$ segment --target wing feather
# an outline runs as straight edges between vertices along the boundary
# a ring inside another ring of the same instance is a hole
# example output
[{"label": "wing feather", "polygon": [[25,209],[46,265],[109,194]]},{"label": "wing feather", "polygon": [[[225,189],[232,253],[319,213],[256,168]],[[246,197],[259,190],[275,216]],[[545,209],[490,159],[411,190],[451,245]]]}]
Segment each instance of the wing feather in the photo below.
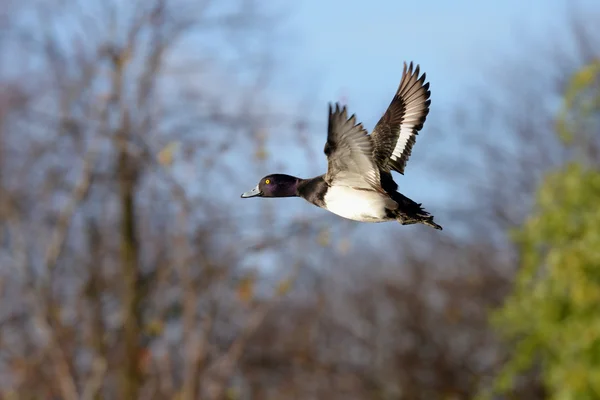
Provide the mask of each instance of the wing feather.
[{"label": "wing feather", "polygon": [[409,67],[404,63],[403,75],[397,91],[388,108],[375,127],[371,135],[374,147],[374,159],[377,165],[384,171],[396,170],[403,175],[407,161],[410,157],[418,133],[422,128],[428,114],[431,101],[430,96],[429,83],[425,83],[426,76],[425,72],[419,78],[420,68],[418,64],[414,70],[412,61]]},{"label": "wing feather", "polygon": [[330,185],[334,183],[363,189],[378,190],[380,181],[379,170],[373,160],[373,148],[371,138],[363,127],[361,123],[356,123],[356,118],[354,114],[348,118],[346,107],[341,107],[336,103],[335,110],[329,105],[328,135],[324,150],[328,160],[328,169],[325,179]]}]

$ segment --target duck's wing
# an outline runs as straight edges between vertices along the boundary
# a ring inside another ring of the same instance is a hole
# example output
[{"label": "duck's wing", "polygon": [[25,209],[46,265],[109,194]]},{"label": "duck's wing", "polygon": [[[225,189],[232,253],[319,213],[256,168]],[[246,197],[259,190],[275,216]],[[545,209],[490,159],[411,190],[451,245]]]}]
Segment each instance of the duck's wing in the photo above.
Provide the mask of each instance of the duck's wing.
[{"label": "duck's wing", "polygon": [[348,119],[346,106],[341,108],[337,102],[334,110],[330,103],[329,108],[328,135],[324,150],[328,160],[328,169],[325,179],[330,185],[334,183],[358,188],[379,190],[380,182],[379,170],[373,160],[373,149],[371,138],[363,127],[361,123],[356,123],[356,118],[354,114]]},{"label": "duck's wing", "polygon": [[409,158],[418,133],[422,128],[429,112],[430,98],[429,83],[425,83],[426,73],[419,77],[420,66],[418,64],[414,70],[412,61],[409,67],[404,63],[403,75],[396,94],[385,113],[378,122],[371,135],[374,147],[373,157],[378,167],[385,171],[395,170],[402,174]]}]

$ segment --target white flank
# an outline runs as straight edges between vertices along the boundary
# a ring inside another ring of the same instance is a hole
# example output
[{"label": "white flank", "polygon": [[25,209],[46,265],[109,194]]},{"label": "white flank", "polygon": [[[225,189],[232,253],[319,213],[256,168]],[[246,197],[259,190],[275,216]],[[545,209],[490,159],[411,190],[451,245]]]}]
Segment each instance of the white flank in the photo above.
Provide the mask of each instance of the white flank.
[{"label": "white flank", "polygon": [[333,213],[345,218],[352,220],[364,222],[384,221],[386,214],[385,210],[386,198],[380,194],[372,191],[362,190],[357,190],[347,186],[339,186],[333,185],[327,192],[324,198],[325,204],[325,208]]}]

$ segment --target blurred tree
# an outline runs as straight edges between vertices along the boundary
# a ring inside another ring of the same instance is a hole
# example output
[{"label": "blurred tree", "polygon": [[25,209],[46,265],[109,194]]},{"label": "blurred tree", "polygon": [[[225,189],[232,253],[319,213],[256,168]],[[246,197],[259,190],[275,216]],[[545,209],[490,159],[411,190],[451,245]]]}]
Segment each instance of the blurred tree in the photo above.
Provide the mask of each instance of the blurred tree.
[{"label": "blurred tree", "polygon": [[12,15],[0,23],[0,275],[0,397],[84,399],[111,398],[222,398],[232,380],[249,335],[260,325],[278,295],[262,294],[260,305],[253,302],[256,293],[250,289],[242,304],[236,300],[236,275],[247,275],[246,258],[267,251],[282,238],[293,239],[284,226],[269,237],[224,241],[240,231],[228,202],[240,199],[234,184],[246,171],[232,171],[232,151],[263,146],[256,133],[279,122],[279,133],[285,132],[281,116],[276,118],[267,88],[276,64],[278,34],[282,16],[275,3],[260,5],[251,0],[160,0],[127,2],[119,0],[68,0],[60,1],[3,2],[1,14]]},{"label": "blurred tree", "polygon": [[546,175],[538,190],[534,212],[513,235],[520,249],[520,269],[517,275],[514,290],[502,308],[494,314],[495,325],[506,337],[515,342],[512,354],[497,383],[499,390],[509,391],[521,373],[534,367],[538,368],[551,399],[597,399],[600,395],[600,316],[598,312],[600,301],[600,186],[600,171],[597,162],[600,127],[600,60],[586,66],[576,73],[566,91],[564,108],[559,117],[559,131],[566,142],[579,147],[578,160]]},{"label": "blurred tree", "polygon": [[[0,398],[167,399],[272,400],[288,399],[467,400],[490,385],[511,347],[501,345],[487,318],[488,309],[498,307],[508,292],[516,266],[514,249],[508,245],[504,228],[521,222],[537,178],[551,166],[561,163],[566,152],[552,140],[554,132],[547,123],[555,114],[537,102],[548,99],[561,82],[547,71],[567,59],[560,53],[552,61],[537,54],[502,67],[510,81],[489,80],[510,94],[503,97],[486,87],[479,91],[488,101],[465,101],[465,115],[475,121],[469,136],[460,124],[447,131],[460,133],[466,144],[464,153],[443,154],[438,160],[469,163],[480,153],[487,164],[440,170],[452,171],[450,181],[459,194],[448,204],[464,208],[447,212],[453,223],[465,223],[467,235],[435,235],[425,230],[353,224],[307,208],[311,221],[271,202],[239,203],[239,190],[274,161],[268,148],[274,136],[285,134],[286,121],[296,121],[298,142],[309,145],[312,129],[285,104],[282,113],[266,90],[273,71],[275,29],[282,19],[268,10],[269,3],[246,0],[159,0],[128,2],[119,0],[4,1],[1,12],[11,16],[0,23],[0,100]],[[514,397],[535,400],[543,398],[535,371],[525,376]],[[579,24],[570,32],[585,58],[594,54],[594,35],[576,29],[600,24]],[[322,150],[306,149],[307,158],[313,160]],[[467,190],[458,186],[459,177],[473,184]],[[250,166],[245,161],[254,148],[255,164]],[[515,147],[500,147],[499,136]],[[559,50],[555,40],[543,39]]]}]

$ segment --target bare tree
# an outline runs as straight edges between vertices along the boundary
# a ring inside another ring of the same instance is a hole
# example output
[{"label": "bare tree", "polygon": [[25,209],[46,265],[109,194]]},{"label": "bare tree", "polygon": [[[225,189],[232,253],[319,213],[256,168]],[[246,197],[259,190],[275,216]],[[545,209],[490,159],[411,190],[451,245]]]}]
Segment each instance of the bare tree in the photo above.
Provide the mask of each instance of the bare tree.
[{"label": "bare tree", "polygon": [[[189,400],[211,389],[213,398],[223,398],[248,334],[257,328],[270,308],[266,305],[240,310],[233,275],[242,273],[242,259],[248,248],[234,248],[218,237],[236,232],[235,219],[222,204],[215,205],[204,189],[240,176],[232,173],[229,153],[257,141],[256,132],[269,122],[267,85],[276,52],[268,38],[278,30],[279,12],[257,8],[253,2],[212,2],[162,1],[125,3],[119,1],[73,2],[36,2],[14,8],[14,24],[3,26],[4,52],[17,49],[9,64],[2,65],[7,81],[2,99],[0,140],[2,237],[1,249],[3,285],[1,322],[5,328],[0,345],[6,352],[1,360],[2,392],[27,397],[59,396],[67,399],[172,397],[177,393]],[[223,348],[213,345],[222,335],[238,337]],[[251,245],[264,252],[272,239]]]}]

